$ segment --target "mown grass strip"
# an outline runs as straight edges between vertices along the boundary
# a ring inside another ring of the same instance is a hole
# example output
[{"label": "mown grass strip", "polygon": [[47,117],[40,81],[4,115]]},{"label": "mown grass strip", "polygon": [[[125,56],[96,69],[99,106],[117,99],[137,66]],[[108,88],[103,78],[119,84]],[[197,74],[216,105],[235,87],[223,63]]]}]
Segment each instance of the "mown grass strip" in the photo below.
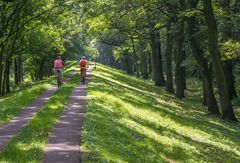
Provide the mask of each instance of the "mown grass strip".
[{"label": "mown grass strip", "polygon": [[[230,123],[222,121],[216,117],[206,115],[207,109],[202,106],[198,96],[192,95],[186,99],[180,100],[169,94],[164,89],[156,87],[148,81],[141,80],[112,68],[100,65],[97,65],[97,69],[93,71],[91,81],[88,87],[88,101],[83,130],[81,135],[82,145],[82,160],[86,162],[195,162],[240,162],[240,127],[239,123]],[[237,113],[238,119],[240,117],[239,113]]]},{"label": "mown grass strip", "polygon": [[23,107],[27,106],[29,104],[44,92],[52,86],[52,84],[51,82],[47,82],[42,84],[36,85],[31,88],[15,94],[0,101],[0,126],[4,125],[6,123],[10,120],[23,109]]},{"label": "mown grass strip", "polygon": [[[2,126],[12,119],[15,115],[16,115],[26,106],[36,99],[44,92],[54,85],[55,83],[56,85],[56,81],[54,77],[52,77],[52,78],[41,81],[34,83],[34,85],[28,87],[30,87],[30,88],[20,91],[13,93],[10,95],[4,98],[0,99],[0,126]],[[67,66],[66,71],[64,71],[63,75],[64,77],[69,76],[72,71],[76,69],[77,64],[76,60],[75,62],[69,62],[70,65]]]},{"label": "mown grass strip", "polygon": [[79,74],[76,74],[72,79],[56,92],[54,94],[48,103],[44,105],[40,112],[38,112],[34,118],[23,128],[17,136],[13,138],[5,148],[0,154],[0,162],[40,162],[43,152],[45,144],[48,142],[48,138],[53,127],[57,120],[58,120],[69,100],[69,96],[71,95],[73,91],[80,81]]}]

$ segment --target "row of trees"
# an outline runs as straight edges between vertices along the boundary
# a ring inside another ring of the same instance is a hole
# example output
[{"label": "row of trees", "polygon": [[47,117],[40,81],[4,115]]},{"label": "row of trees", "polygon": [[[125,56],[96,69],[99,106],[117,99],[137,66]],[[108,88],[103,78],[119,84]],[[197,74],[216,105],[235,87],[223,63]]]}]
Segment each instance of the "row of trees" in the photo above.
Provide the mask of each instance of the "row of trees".
[{"label": "row of trees", "polygon": [[[129,1],[121,0],[103,1],[93,0],[88,2],[84,2],[84,22],[88,27],[88,34],[99,41],[98,46],[100,54],[100,61],[106,64],[119,65],[114,62],[113,55],[120,63],[120,67],[124,68],[129,74],[134,74],[145,79],[152,78],[156,86],[165,87],[170,93],[174,93],[177,98],[184,98],[187,87],[186,80],[190,73],[198,75],[202,82],[203,98],[203,104],[207,106],[210,113],[218,115],[223,119],[236,121],[232,104],[232,99],[237,97],[236,85],[234,69],[239,61],[239,47],[240,21],[239,14],[240,2],[236,0],[220,0],[216,1],[212,0],[133,0]],[[217,99],[219,99],[220,107],[218,104]],[[214,91],[216,86],[217,91]]]},{"label": "row of trees", "polygon": [[66,1],[30,0],[1,0],[0,3],[0,96],[9,93],[14,85],[16,86],[21,84],[25,78],[31,77],[34,80],[42,80],[44,76],[49,76],[52,72],[52,62],[57,55],[63,55],[63,59],[76,59],[79,55],[84,53],[84,37],[80,23],[82,13],[79,9],[80,3]]},{"label": "row of trees", "polygon": [[4,95],[11,91],[11,86],[21,84],[26,77],[30,77],[34,80],[40,80],[52,73],[52,61],[59,53],[66,59],[76,59],[81,54],[89,52],[94,56],[97,52],[92,48],[85,48],[94,44],[99,54],[98,59],[103,63],[121,68],[130,74],[134,74],[145,79],[152,78],[156,86],[163,87],[178,98],[185,98],[186,82],[191,73],[198,77],[202,80],[203,104],[207,106],[210,113],[220,115],[223,119],[236,121],[231,100],[237,97],[235,77],[237,73],[235,71],[239,61],[240,19],[240,2],[236,0],[133,0],[129,1],[123,0],[51,0],[18,0],[0,0],[0,94]]}]

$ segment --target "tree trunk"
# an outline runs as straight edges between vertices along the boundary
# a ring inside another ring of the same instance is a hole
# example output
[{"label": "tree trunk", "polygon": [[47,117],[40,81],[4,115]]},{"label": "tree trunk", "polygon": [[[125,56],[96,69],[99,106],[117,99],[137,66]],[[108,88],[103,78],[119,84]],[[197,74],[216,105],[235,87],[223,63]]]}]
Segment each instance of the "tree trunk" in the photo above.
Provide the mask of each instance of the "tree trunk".
[{"label": "tree trunk", "polygon": [[[183,83],[182,83],[183,84],[183,87],[185,91],[187,89],[187,84],[186,84],[186,67],[185,66],[181,66],[181,69],[182,69],[182,81]],[[185,52],[185,49],[183,50],[183,60],[185,60],[186,57],[186,52]],[[185,47],[184,47],[185,48]]]},{"label": "tree trunk", "polygon": [[10,93],[10,73],[11,59],[9,59],[11,58],[7,59],[5,67],[5,71],[4,76],[5,74],[5,79],[6,93]]},{"label": "tree trunk", "polygon": [[2,90],[3,76],[3,50],[0,46],[0,94],[2,94]]},{"label": "tree trunk", "polygon": [[184,59],[184,55],[183,51],[184,45],[184,21],[181,21],[178,30],[179,28],[176,38],[177,39],[176,42],[177,47],[176,58],[175,76],[175,79],[176,89],[175,96],[178,98],[183,98],[185,97],[184,92],[185,88],[184,83],[184,77],[183,73],[184,73],[182,66],[183,65],[181,65]]},{"label": "tree trunk", "polygon": [[[195,59],[200,69],[201,74],[203,78],[203,105],[207,105],[208,107],[208,111],[211,113],[219,115],[220,114],[216,99],[213,90],[211,75],[211,72],[206,59],[204,57],[203,50],[198,46],[197,41],[196,35],[194,31],[195,31],[196,26],[195,25],[195,19],[196,18],[192,17],[187,20],[188,27],[187,30],[187,34],[190,45],[191,48]],[[191,6],[191,3],[190,5],[191,9],[196,7],[197,5],[196,3],[195,6]]]},{"label": "tree trunk", "polygon": [[135,73],[133,73],[132,61],[130,56],[129,56],[128,52],[124,52],[123,57],[123,59],[125,63],[125,69],[127,73],[131,75]]},{"label": "tree trunk", "polygon": [[44,67],[46,56],[43,56],[43,57],[40,62],[38,73],[38,79],[41,80],[43,79],[44,73]]},{"label": "tree trunk", "polygon": [[1,94],[2,96],[5,95],[5,88],[6,84],[5,86],[6,81],[5,83],[6,79],[6,77],[4,72],[5,70],[3,72],[3,80],[2,78],[3,82],[2,80]]},{"label": "tree trunk", "polygon": [[208,92],[207,87],[207,81],[203,79],[202,82],[203,97],[202,104],[204,106],[208,106],[208,95],[207,92],[208,94],[207,90]]},{"label": "tree trunk", "polygon": [[3,74],[3,79],[1,91],[1,95],[5,95],[6,93],[10,93],[10,69],[11,61],[8,57],[7,59],[6,57],[5,62]]},{"label": "tree trunk", "polygon": [[172,34],[170,32],[170,26],[172,25],[168,24],[167,29],[167,35],[166,42],[167,46],[166,51],[166,80],[167,78],[166,83],[166,90],[171,93],[174,93],[173,81],[172,66],[172,54],[173,48],[172,50],[173,39]]},{"label": "tree trunk", "polygon": [[140,70],[138,62],[139,58],[136,52],[135,43],[134,44],[134,40],[131,36],[132,50],[133,48],[134,60],[134,65],[136,73],[138,78],[140,77]]},{"label": "tree trunk", "polygon": [[158,63],[159,79],[158,84],[159,82],[159,86],[165,86],[166,84],[166,83],[163,73],[163,68],[162,55],[161,44],[160,37],[160,33],[158,32],[156,32],[156,41],[157,49]]},{"label": "tree trunk", "polygon": [[[232,31],[231,15],[230,11],[231,5],[231,1],[229,0],[222,0],[221,5],[222,3],[222,8],[225,12],[225,16],[224,16],[222,21],[224,22],[221,27],[223,28],[221,30],[220,28],[221,36],[221,41],[223,42],[228,41],[228,40],[233,38]],[[224,61],[224,68],[228,84],[230,97],[232,99],[235,97],[237,97],[237,95],[235,87],[235,82],[233,72],[234,66],[232,60],[226,60],[228,61]]]},{"label": "tree trunk", "polygon": [[18,75],[19,73],[18,77],[20,78],[18,80],[21,84],[23,81],[23,66],[22,61],[23,63],[22,58],[22,56],[20,55],[18,59]]},{"label": "tree trunk", "polygon": [[153,32],[150,34],[151,38],[151,44],[150,42],[152,52],[151,53],[151,65],[152,69],[151,67],[152,73],[152,78],[154,82],[155,80],[155,86],[157,83],[156,84],[157,77],[157,67],[156,69],[157,65],[157,59],[156,61],[157,56],[156,53],[157,55],[156,48],[156,43],[155,39],[156,40],[155,36],[155,32]]},{"label": "tree trunk", "polygon": [[230,98],[233,99],[235,97],[237,97],[237,93],[235,87],[235,78],[233,74],[233,63],[230,59],[230,61],[224,61],[224,68],[226,76],[229,89]]},{"label": "tree trunk", "polygon": [[152,64],[151,55],[148,51],[148,55],[147,56],[149,65],[148,66],[148,74],[150,74],[151,76],[152,72]]},{"label": "tree trunk", "polygon": [[216,22],[212,6],[212,2],[211,0],[205,1],[207,0],[203,0],[204,11],[205,19],[207,25],[208,33],[208,46],[209,52],[211,56],[212,62],[216,77],[217,81],[218,90],[220,98],[221,109],[222,115],[222,119],[237,121],[237,120],[234,113],[229,92],[227,81],[222,62],[221,61],[218,44],[218,31]]},{"label": "tree trunk", "polygon": [[147,66],[148,68],[146,54],[144,50],[145,50],[145,45],[143,41],[141,40],[139,40],[140,50],[141,52],[140,53],[141,57],[140,55],[141,63],[141,72],[143,79],[148,79],[148,75]]},{"label": "tree trunk", "polygon": [[156,32],[153,32],[150,34],[151,38],[151,47],[152,51],[151,60],[153,76],[153,80],[155,81],[155,85],[158,86],[164,86],[165,84],[165,82],[162,71],[162,63],[160,62],[161,56],[161,48],[160,48],[161,46],[159,38],[156,36],[159,36],[159,32],[157,35]]},{"label": "tree trunk", "polygon": [[19,64],[17,58],[14,58],[14,75],[15,85],[19,85],[19,69],[18,71],[19,65],[18,67]]}]

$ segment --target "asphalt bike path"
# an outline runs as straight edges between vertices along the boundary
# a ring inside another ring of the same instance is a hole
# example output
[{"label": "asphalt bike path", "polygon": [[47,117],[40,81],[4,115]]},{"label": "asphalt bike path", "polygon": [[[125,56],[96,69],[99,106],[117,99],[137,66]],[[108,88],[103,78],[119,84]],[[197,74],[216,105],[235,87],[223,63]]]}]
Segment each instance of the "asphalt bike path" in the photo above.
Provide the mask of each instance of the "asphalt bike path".
[{"label": "asphalt bike path", "polygon": [[62,115],[52,131],[48,143],[45,147],[43,156],[42,161],[44,163],[70,163],[81,162],[80,157],[80,131],[83,124],[84,115],[86,103],[87,89],[87,84],[89,81],[91,73],[93,66],[90,66],[87,72],[86,84],[80,83],[73,92],[69,98],[69,102]]},{"label": "asphalt bike path", "polygon": [[[54,93],[58,90],[57,86],[54,86],[52,87],[46,91],[36,99],[29,105],[24,108],[21,112],[6,124],[4,126],[0,127],[0,151],[2,151],[6,145],[10,140],[12,138],[28,123],[28,121],[32,119],[38,111],[40,111],[44,104],[47,103]],[[65,83],[71,79],[77,72],[72,72],[68,77],[64,78],[63,83]]]}]

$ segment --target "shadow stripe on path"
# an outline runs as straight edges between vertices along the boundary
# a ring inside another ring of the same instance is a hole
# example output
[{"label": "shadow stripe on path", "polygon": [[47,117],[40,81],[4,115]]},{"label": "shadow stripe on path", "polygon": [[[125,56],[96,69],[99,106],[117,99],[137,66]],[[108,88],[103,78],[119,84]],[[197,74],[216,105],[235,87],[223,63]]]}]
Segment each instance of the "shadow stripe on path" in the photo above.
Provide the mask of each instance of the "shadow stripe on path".
[{"label": "shadow stripe on path", "polygon": [[[70,163],[81,162],[80,157],[80,132],[83,122],[86,103],[87,88],[87,84],[79,84],[73,92],[69,98],[69,102],[58,122],[55,126],[50,136],[48,144],[45,147],[43,156],[42,161],[44,163],[51,163],[55,162],[60,163]],[[88,83],[91,74],[92,66],[91,66],[87,73],[88,78],[86,83]]]},{"label": "shadow stripe on path", "polygon": [[[51,97],[55,91],[56,92],[58,90],[57,86],[54,86],[52,87],[46,91],[36,99],[29,105],[23,108],[21,112],[6,124],[4,126],[0,127],[0,150],[1,152],[10,140],[12,138],[27,124],[29,120],[33,118],[37,112],[41,110],[42,106],[47,102],[48,102]],[[67,77],[63,80],[64,83],[70,80],[77,72],[73,72]]]}]

